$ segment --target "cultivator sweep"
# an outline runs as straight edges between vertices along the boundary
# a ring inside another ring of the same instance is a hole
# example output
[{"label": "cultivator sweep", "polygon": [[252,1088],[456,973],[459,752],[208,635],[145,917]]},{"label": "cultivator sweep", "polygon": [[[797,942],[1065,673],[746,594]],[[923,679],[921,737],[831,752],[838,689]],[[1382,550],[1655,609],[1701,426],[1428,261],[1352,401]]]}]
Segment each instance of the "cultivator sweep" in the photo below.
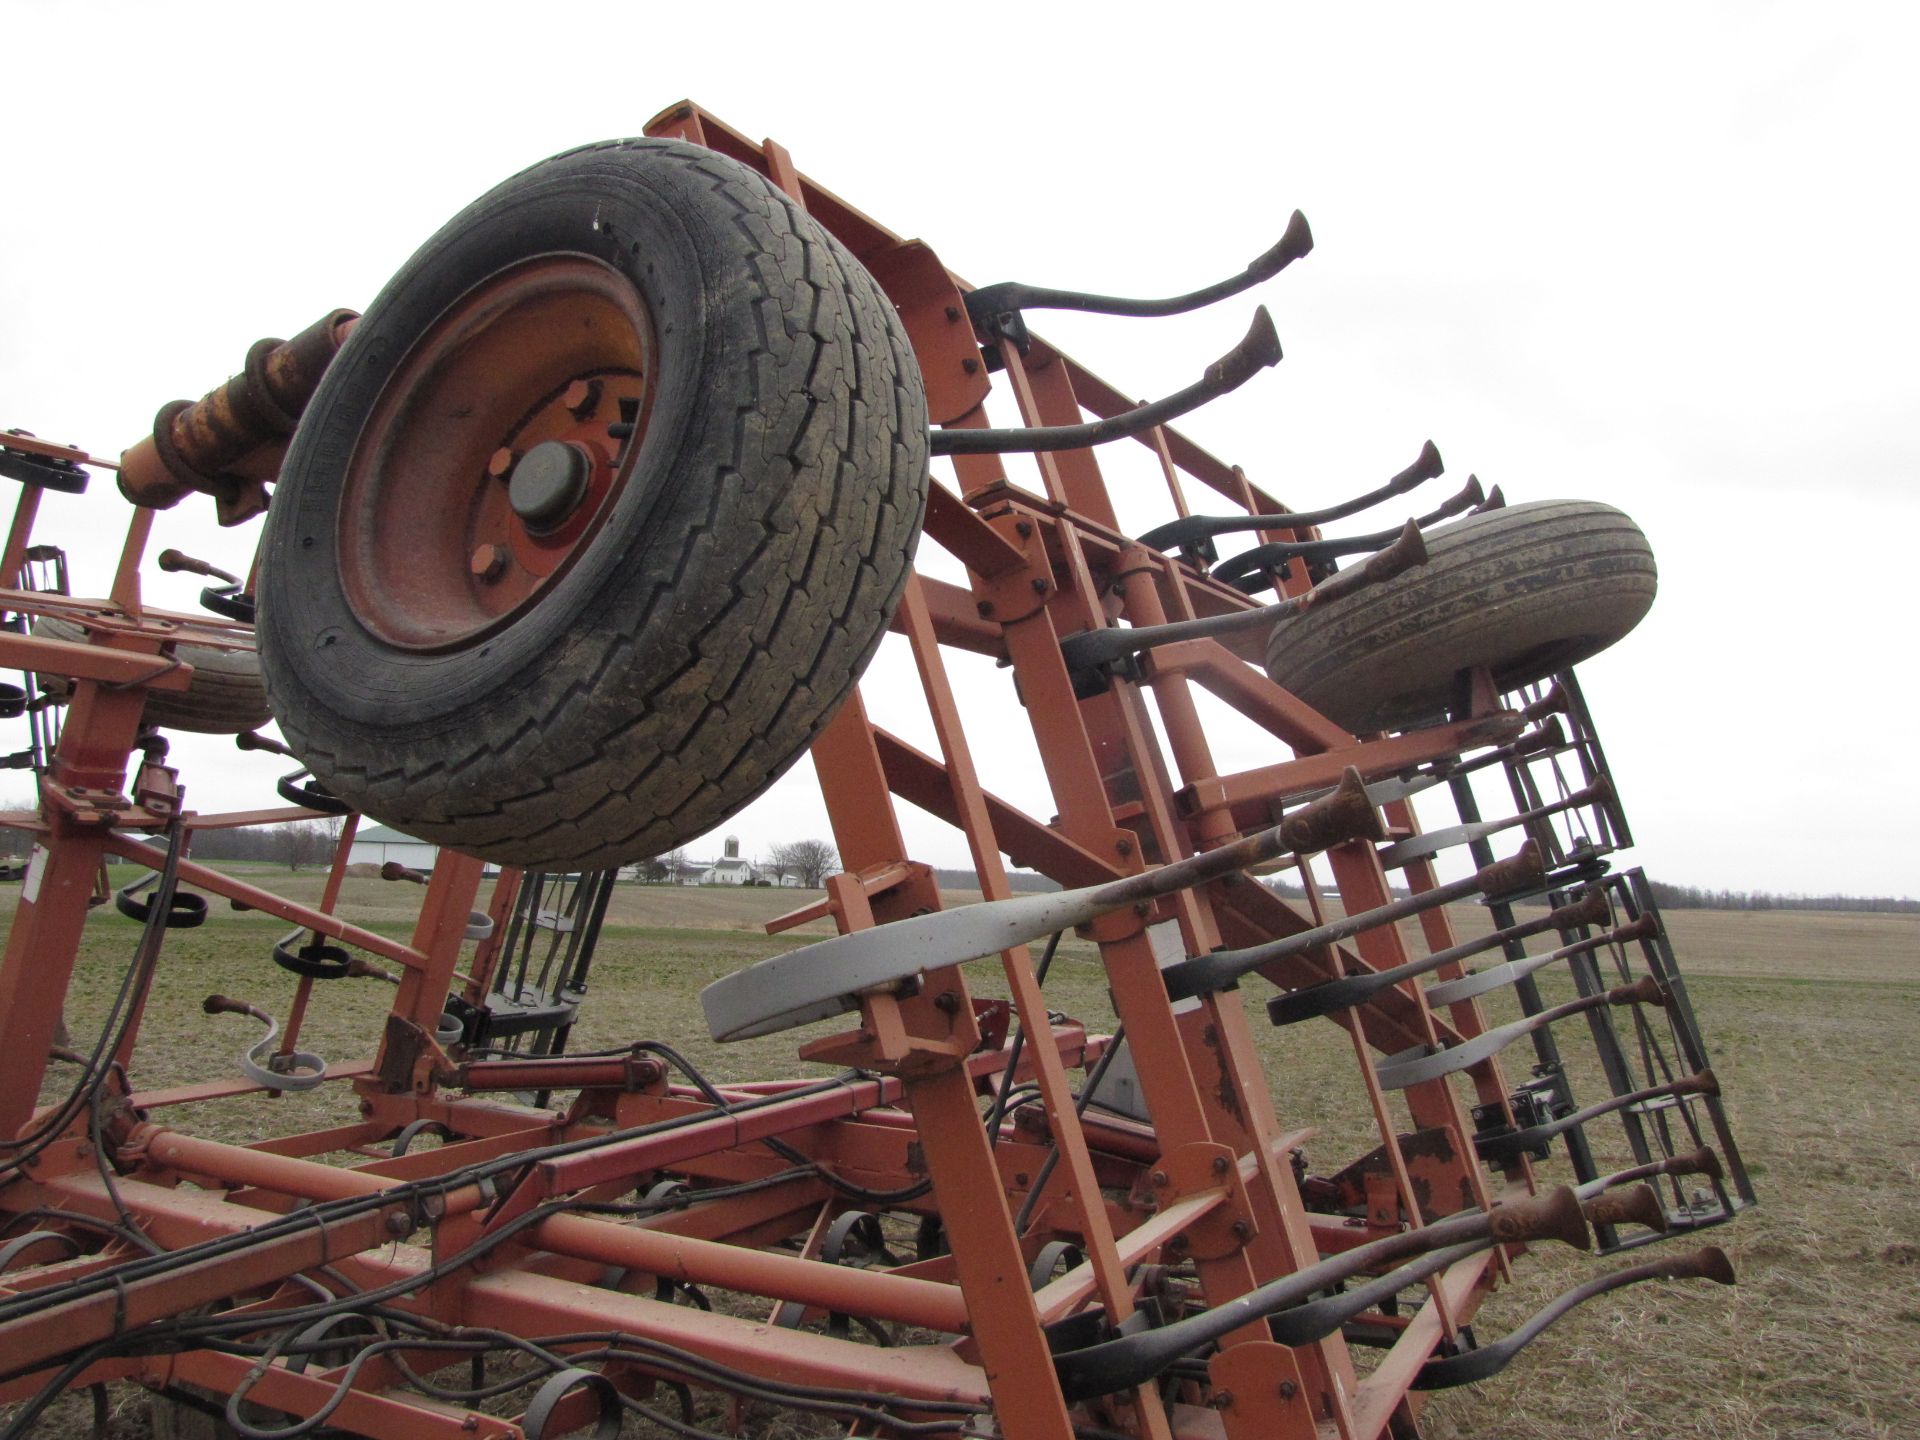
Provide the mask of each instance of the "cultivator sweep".
[{"label": "cultivator sweep", "polygon": [[[137,1381],[179,1434],[607,1438],[632,1416],[674,1434],[754,1433],[770,1416],[870,1436],[1376,1437],[1414,1435],[1426,1392],[1491,1376],[1557,1316],[1587,1297],[1648,1278],[1734,1278],[1713,1247],[1599,1274],[1568,1261],[1718,1224],[1752,1201],[1681,975],[1641,872],[1611,868],[1631,834],[1572,665],[1628,631],[1652,600],[1653,561],[1632,522],[1605,505],[1461,491],[1402,525],[1323,534],[1440,476],[1438,451],[1348,502],[1295,511],[1168,424],[1281,358],[1269,318],[1186,390],[1139,404],[1028,329],[1047,307],[1152,318],[1237,296],[1309,254],[1304,218],[1241,276],[1170,300],[1136,301],[1009,282],[977,288],[798,172],[787,153],[683,104],[631,140],[556,156],[469,207],[361,315],[335,311],[291,342],[261,341],[238,376],[198,403],[173,403],[119,466],[12,431],[0,467],[23,488],[0,568],[0,662],[28,677],[0,702],[26,720],[40,803],[6,821],[34,833],[0,981],[0,1396],[19,1435],[66,1389]],[[714,1080],[668,1035],[570,1052],[615,868],[705,834],[810,750],[844,869],[772,931],[829,919],[839,933],[717,979],[700,998],[717,1041],[794,1031],[807,1076]],[[208,1079],[146,1088],[130,1065],[169,931],[204,921],[212,895],[291,925],[243,997],[208,996]],[[203,616],[148,607],[139,582],[154,512],[195,492],[231,526],[268,512],[255,565],[242,576],[169,550],[159,566],[207,576]],[[320,902],[298,903],[192,858],[195,834],[330,814],[346,818]],[[83,488],[89,469],[113,469],[134,509],[109,595],[72,598],[60,554],[31,537],[40,492]],[[360,813],[444,846],[430,875],[402,940],[336,914]],[[176,726],[291,755],[279,807],[225,815],[188,810],[163,735]],[[149,872],[114,898],[140,936],[99,1036],[66,1036],[62,1008],[108,859]],[[1349,1036],[1362,1154],[1322,1155],[1294,1045],[1329,1022]],[[201,1101],[296,1090],[341,1097],[325,1127],[242,1143],[198,1137],[175,1119]],[[888,628],[913,656],[933,749],[875,722],[856,682]],[[343,1063],[300,1049],[309,1016],[340,987],[392,987],[370,1057]],[[908,851],[900,801],[964,835],[983,902],[950,908],[932,867]],[[1521,1264],[1566,1271],[1560,1300],[1497,1342],[1473,1333],[1481,1302]],[[1113,1017],[1090,1029],[1049,1002],[1063,944],[1098,961]],[[1048,798],[990,792],[975,757],[1031,730]],[[1222,733],[1261,735],[1258,764],[1222,765]],[[1013,702],[990,729],[965,719],[995,685]],[[1061,887],[1015,894],[1007,861]],[[1158,487],[1161,520],[1128,533]]]}]

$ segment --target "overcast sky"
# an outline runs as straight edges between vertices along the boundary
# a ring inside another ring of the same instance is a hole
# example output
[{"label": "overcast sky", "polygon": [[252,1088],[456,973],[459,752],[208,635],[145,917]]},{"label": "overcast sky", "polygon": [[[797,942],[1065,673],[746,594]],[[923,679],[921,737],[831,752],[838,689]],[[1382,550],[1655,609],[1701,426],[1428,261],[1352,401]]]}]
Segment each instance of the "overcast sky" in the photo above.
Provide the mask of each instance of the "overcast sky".
[{"label": "overcast sky", "polygon": [[[1309,215],[1319,248],[1263,291],[1286,349],[1285,363],[1183,427],[1298,509],[1332,502],[1402,466],[1431,435],[1458,481],[1472,470],[1516,501],[1573,495],[1618,504],[1647,530],[1661,568],[1660,600],[1638,632],[1581,671],[1647,866],[1656,878],[1734,888],[1917,894],[1913,552],[1920,442],[1914,57],[1920,24],[1899,6],[1071,7],[735,6],[78,6],[0,1],[8,74],[0,118],[0,422],[113,455],[142,435],[162,401],[198,396],[236,369],[255,337],[292,334],[335,305],[362,307],[407,255],[468,201],[530,162],[583,141],[630,133],[681,97],[789,147],[799,167],[979,283],[1010,277],[1144,296],[1180,291],[1236,270],[1271,243],[1296,205]],[[1049,315],[1035,325],[1098,371],[1142,396],[1183,385],[1245,330],[1251,297],[1157,323]],[[50,497],[39,534],[69,548],[82,592],[104,590],[122,518],[104,478],[83,502]],[[253,803],[277,768],[214,741],[179,745],[196,808]],[[1005,702],[970,712],[991,783],[1044,817],[1052,808],[1021,747],[1001,742],[1024,718]],[[826,827],[805,765],[733,825],[747,852]],[[241,569],[255,532],[220,532],[198,498],[165,515],[154,539]],[[929,744],[895,661],[868,684],[873,710]],[[964,858],[958,835],[914,822],[916,850],[938,864]],[[149,592],[189,610],[196,588],[167,578]],[[1276,758],[1230,736],[1229,764]]]}]

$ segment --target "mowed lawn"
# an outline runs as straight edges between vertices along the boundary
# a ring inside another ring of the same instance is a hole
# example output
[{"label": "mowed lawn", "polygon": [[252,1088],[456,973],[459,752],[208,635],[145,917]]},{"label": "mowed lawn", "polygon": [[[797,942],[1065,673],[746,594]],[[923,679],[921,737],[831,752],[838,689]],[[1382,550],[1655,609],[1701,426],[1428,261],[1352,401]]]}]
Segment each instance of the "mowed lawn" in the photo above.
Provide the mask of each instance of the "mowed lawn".
[{"label": "mowed lawn", "polygon": [[[1904,1437],[1920,1437],[1920,916],[1674,911],[1665,916],[1761,1203],[1728,1226],[1668,1244],[1676,1250],[1709,1240],[1729,1250],[1742,1283],[1730,1291],[1701,1282],[1649,1284],[1603,1297],[1565,1319],[1490,1383],[1435,1397],[1422,1423],[1429,1437]],[[677,1044],[718,1079],[801,1072],[793,1034],[725,1047],[708,1042],[696,995],[709,980],[830,931],[818,923],[795,935],[767,937],[763,922],[818,892],[620,886],[610,909],[575,1049],[656,1037]],[[284,925],[217,905],[207,926],[171,936],[134,1068],[142,1086],[226,1074],[259,1030],[241,1017],[206,1018],[199,1001],[216,990],[283,1011],[293,980],[269,962],[269,945]],[[1314,1172],[1329,1173],[1374,1144],[1350,1041],[1330,1023],[1269,1029],[1253,985],[1243,990],[1283,1124],[1320,1127],[1306,1151]],[[339,1086],[305,1096],[221,1102],[169,1113],[172,1124],[229,1138],[257,1138],[344,1119],[352,1101]],[[1475,1323],[1482,1340],[1497,1337],[1563,1289],[1630,1260],[1583,1257],[1558,1247],[1529,1255]],[[301,1044],[339,1062],[368,1054],[391,992],[376,981],[323,986]],[[68,1012],[77,1039],[92,1034],[131,951],[138,927],[104,908],[89,921]],[[1048,981],[1050,1004],[1093,1025],[1112,1023],[1095,950],[1069,940]],[[350,880],[340,909],[358,924],[404,936],[421,891],[411,886]],[[1562,1034],[1583,1100],[1604,1094],[1578,1019]],[[147,1433],[140,1392],[115,1390],[114,1434],[127,1439]],[[264,869],[248,878],[301,899],[317,899],[321,876]],[[76,1398],[47,1416],[41,1434],[85,1436],[86,1407]],[[1592,1128],[1604,1158],[1626,1163],[1616,1124]],[[1003,992],[997,962],[969,968],[979,994]],[[1466,906],[1455,913],[1462,934],[1483,928],[1483,912]],[[1523,1042],[1510,1053],[1509,1080],[1524,1078]],[[1487,1007],[1494,1023],[1513,1016],[1504,999]],[[0,921],[10,919],[14,889],[0,896]],[[1566,998],[1572,986],[1555,977],[1548,998]],[[1558,1159],[1542,1171],[1548,1181],[1567,1178]]]}]

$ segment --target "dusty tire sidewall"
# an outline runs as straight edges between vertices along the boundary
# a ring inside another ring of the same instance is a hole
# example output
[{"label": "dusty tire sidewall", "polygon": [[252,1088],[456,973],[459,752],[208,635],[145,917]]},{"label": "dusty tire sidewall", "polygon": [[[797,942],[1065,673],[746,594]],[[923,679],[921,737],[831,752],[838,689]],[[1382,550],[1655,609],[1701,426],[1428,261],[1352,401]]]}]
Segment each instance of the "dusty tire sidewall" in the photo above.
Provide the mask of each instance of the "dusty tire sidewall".
[{"label": "dusty tire sidewall", "polygon": [[1387,585],[1372,587],[1277,626],[1267,644],[1266,665],[1269,677],[1356,734],[1431,723],[1444,718],[1455,674],[1473,665],[1488,664],[1503,691],[1582,661],[1625,636],[1644,615],[1652,602],[1657,577],[1651,549],[1629,516],[1600,502],[1545,500],[1513,506],[1454,522],[1428,536],[1430,563]]}]

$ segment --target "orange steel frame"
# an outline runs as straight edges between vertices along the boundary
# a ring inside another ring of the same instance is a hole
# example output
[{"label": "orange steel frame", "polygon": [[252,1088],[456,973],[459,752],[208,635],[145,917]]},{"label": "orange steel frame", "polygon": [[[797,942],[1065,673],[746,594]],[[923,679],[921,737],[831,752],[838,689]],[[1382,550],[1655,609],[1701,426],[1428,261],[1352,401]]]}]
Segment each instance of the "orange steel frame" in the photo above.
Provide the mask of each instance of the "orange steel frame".
[{"label": "orange steel frame", "polygon": [[[1496,1177],[1477,1162],[1460,1095],[1443,1079],[1383,1094],[1372,1056],[1477,1034],[1484,1024],[1473,1001],[1435,1015],[1410,983],[1343,1014],[1398,1198],[1361,1228],[1305,1208],[1288,1157],[1304,1137],[1277,1107],[1237,992],[1170,1002],[1155,941],[1194,955],[1298,933],[1315,920],[1237,874],[1090,925],[1155,1126],[1077,1113],[1068,1078],[1108,1044],[1050,1013],[1025,946],[1000,955],[1012,1006],[977,1000],[958,966],[929,973],[913,993],[864,996],[857,1027],[804,1044],[800,1055],[860,1072],[828,1088],[796,1080],[722,1088],[726,1111],[643,1057],[482,1062],[461,1069],[432,1038],[448,992],[483,995],[499,939],[462,956],[470,910],[509,915],[520,876],[508,870],[483,898],[480,862],[444,852],[405,943],[334,917],[352,822],[319,906],[296,904],[186,859],[181,881],[358,948],[400,976],[375,1055],[331,1074],[359,1097],[358,1122],[241,1145],[196,1138],[165,1123],[170,1107],[258,1088],[226,1079],[146,1091],[120,1081],[108,1107],[114,1195],[78,1122],[0,1189],[0,1213],[65,1212],[112,1223],[122,1205],[154,1243],[171,1250],[241,1233],[305,1202],[392,1198],[193,1266],[83,1294],[24,1320],[0,1320],[1,1401],[33,1395],[61,1355],[216,1301],[293,1304],[290,1280],[324,1262],[365,1289],[403,1280],[480,1241],[501,1241],[487,1256],[389,1302],[429,1319],[536,1336],[618,1329],[768,1380],[889,1392],[907,1417],[918,1403],[970,1401],[1021,1440],[1066,1440],[1078,1422],[1146,1437],[1363,1440],[1409,1430],[1420,1404],[1413,1373],[1476,1309],[1522,1247],[1489,1249],[1440,1273],[1380,1364],[1357,1368],[1340,1333],[1290,1349],[1253,1323],[1223,1342],[1204,1380],[1113,1395],[1071,1413],[1055,1378],[1043,1327],[1096,1303],[1116,1325],[1135,1311],[1140,1262],[1189,1260],[1210,1306],[1377,1234],[1533,1188],[1524,1158]],[[845,870],[790,925],[827,913],[846,931],[942,906],[933,870],[910,856],[894,808],[903,799],[964,833],[986,898],[1011,895],[1002,855],[1073,887],[1123,876],[1230,841],[1353,766],[1369,779],[1514,737],[1523,721],[1488,705],[1472,719],[1385,740],[1351,736],[1275,685],[1231,641],[1171,644],[1098,696],[1076,699],[1059,639],[1117,618],[1143,626],[1248,606],[1247,596],[1122,534],[1095,454],[1082,450],[1038,456],[1042,494],[1013,485],[995,456],[957,457],[958,490],[935,480],[926,535],[967,566],[966,587],[915,574],[892,623],[910,646],[939,744],[933,755],[874,725],[857,693],[818,739],[813,755]],[[0,968],[0,1136],[30,1133],[99,865],[109,856],[159,868],[177,804],[171,771],[137,746],[145,689],[185,685],[189,673],[162,653],[171,640],[247,648],[247,627],[144,607],[138,583],[152,512],[135,509],[110,600],[83,603],[14,589],[0,594],[7,612],[91,614],[87,646],[0,633],[0,665],[74,676],[72,705],[36,811],[4,817],[35,832],[38,847]],[[902,240],[803,176],[776,142],[755,144],[688,104],[649,127],[743,160],[799,201],[879,277],[907,321],[937,424],[982,425],[990,377],[955,281],[926,246]],[[780,1136],[860,1185],[890,1191],[928,1178],[932,1190],[890,1208],[941,1217],[948,1250],[887,1271],[818,1259],[825,1222],[845,1205],[816,1173],[629,1224],[567,1211],[567,1199],[609,1199],[668,1175],[700,1184],[765,1180],[783,1167],[765,1139]],[[953,648],[1011,666],[1059,814],[1045,820],[982,788],[944,657]],[[386,1360],[364,1367],[327,1423],[369,1435],[518,1436],[515,1421],[410,1395]],[[1131,409],[1127,396],[1037,338],[1025,353],[1001,346],[1002,386],[1026,424],[1054,426]],[[253,1362],[204,1349],[105,1356],[70,1378],[233,1391]],[[1166,428],[1145,435],[1180,514],[1193,482],[1256,514],[1284,508],[1236,469]],[[1384,926],[1262,972],[1287,989],[1409,959],[1397,930]],[[1271,732],[1288,759],[1220,774],[1195,694],[1206,691]],[[933,1337],[883,1351],[839,1335],[767,1328],[767,1306],[786,1304],[916,1326]],[[1030,1035],[1019,1075],[1037,1087],[1046,1123],[984,1128],[979,1099],[1004,1066],[1010,1020]],[[335,1391],[338,1372],[270,1365],[250,1391],[257,1404],[306,1415]],[[132,1254],[112,1239],[102,1248],[0,1277],[0,1297],[78,1283]],[[1330,872],[1348,913],[1387,901],[1388,882],[1369,844],[1331,851]],[[759,1297],[740,1314],[706,1313],[655,1296],[652,1278]],[[542,1148],[534,1163],[420,1197],[393,1187]],[[1042,1242],[1070,1238],[1085,1262],[1034,1290],[1025,1278]],[[446,1146],[393,1158],[379,1145],[421,1119],[448,1127]],[[25,488],[0,578],[17,585],[38,492]],[[628,1394],[676,1374],[671,1364],[618,1361],[607,1373]],[[184,832],[307,816],[280,809],[183,817]],[[532,1110],[489,1094],[506,1088],[578,1091],[565,1111]],[[1024,1235],[1014,1225],[1050,1141],[1060,1157]],[[1509,1086],[1492,1060],[1468,1071],[1476,1102],[1504,1105]],[[1407,1124],[1445,1135],[1451,1153],[1403,1155]],[[317,986],[301,978],[289,999],[288,1053]],[[554,1426],[591,1421],[589,1391],[564,1399]],[[1452,943],[1444,909],[1422,915],[1429,948]],[[1430,865],[1404,871],[1415,891],[1436,884]],[[1386,818],[1404,834],[1416,823],[1402,802]]]}]

